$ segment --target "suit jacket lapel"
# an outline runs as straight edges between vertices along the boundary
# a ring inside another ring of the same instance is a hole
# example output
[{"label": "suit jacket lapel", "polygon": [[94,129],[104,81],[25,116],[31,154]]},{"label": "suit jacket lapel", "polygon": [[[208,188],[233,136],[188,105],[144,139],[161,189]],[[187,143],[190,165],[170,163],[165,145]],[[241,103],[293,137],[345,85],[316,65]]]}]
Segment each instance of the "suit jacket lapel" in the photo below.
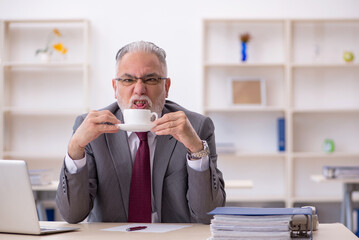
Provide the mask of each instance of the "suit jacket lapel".
[{"label": "suit jacket lapel", "polygon": [[[131,156],[128,143],[128,139],[127,132],[121,130],[114,134],[105,134],[105,136],[111,157],[116,171],[121,193],[122,199],[124,206],[126,216],[128,216],[128,209],[130,186],[130,181],[132,173],[132,165]],[[123,118],[122,114],[119,109],[115,114],[117,118],[123,122]]]}]

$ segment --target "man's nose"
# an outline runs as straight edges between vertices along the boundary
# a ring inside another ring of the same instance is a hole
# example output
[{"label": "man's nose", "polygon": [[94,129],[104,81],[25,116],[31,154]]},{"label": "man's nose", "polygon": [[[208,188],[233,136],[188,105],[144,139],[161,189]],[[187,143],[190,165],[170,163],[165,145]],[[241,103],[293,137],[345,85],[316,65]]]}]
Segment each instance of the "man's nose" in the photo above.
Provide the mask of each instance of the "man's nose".
[{"label": "man's nose", "polygon": [[141,79],[138,79],[136,83],[135,84],[134,89],[134,93],[140,95],[142,95],[146,93],[146,86]]}]

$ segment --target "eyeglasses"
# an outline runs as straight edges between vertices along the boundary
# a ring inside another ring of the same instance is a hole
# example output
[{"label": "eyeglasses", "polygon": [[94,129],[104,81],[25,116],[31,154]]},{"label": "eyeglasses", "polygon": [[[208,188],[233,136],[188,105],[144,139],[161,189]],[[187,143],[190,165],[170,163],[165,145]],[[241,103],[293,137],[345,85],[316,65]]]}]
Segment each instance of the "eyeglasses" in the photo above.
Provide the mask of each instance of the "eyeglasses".
[{"label": "eyeglasses", "polygon": [[137,82],[140,78],[144,84],[149,85],[155,85],[159,84],[161,80],[166,80],[169,78],[159,77],[151,77],[141,78],[133,77],[131,78],[115,78],[115,80],[119,81],[122,85],[127,86],[133,85],[133,84],[137,83]]}]

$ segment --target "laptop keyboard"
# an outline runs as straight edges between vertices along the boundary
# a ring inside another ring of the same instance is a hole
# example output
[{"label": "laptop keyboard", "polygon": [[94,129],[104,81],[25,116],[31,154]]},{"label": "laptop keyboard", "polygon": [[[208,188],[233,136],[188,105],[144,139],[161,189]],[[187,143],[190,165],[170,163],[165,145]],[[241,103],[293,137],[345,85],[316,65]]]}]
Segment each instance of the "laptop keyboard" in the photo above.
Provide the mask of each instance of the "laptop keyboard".
[{"label": "laptop keyboard", "polygon": [[46,227],[40,227],[41,232],[42,231],[45,231],[56,230],[56,228]]}]

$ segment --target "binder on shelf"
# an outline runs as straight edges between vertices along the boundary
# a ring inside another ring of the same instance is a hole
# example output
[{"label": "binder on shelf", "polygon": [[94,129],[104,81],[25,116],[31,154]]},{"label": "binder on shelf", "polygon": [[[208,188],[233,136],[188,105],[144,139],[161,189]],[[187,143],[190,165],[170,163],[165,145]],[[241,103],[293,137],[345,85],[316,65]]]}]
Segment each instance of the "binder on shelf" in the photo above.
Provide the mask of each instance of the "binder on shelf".
[{"label": "binder on shelf", "polygon": [[277,119],[277,125],[278,143],[278,151],[283,152],[285,151],[285,119],[281,117]]},{"label": "binder on shelf", "polygon": [[255,208],[233,207],[218,207],[209,213],[207,214],[214,215],[210,225],[212,236],[208,240],[233,239],[237,238],[244,239],[276,239],[307,238],[313,239],[312,237],[313,225],[313,214],[316,220],[315,210],[311,207],[293,208]]},{"label": "binder on shelf", "polygon": [[359,166],[323,166],[322,173],[324,177],[328,179],[339,178],[359,178]]}]

